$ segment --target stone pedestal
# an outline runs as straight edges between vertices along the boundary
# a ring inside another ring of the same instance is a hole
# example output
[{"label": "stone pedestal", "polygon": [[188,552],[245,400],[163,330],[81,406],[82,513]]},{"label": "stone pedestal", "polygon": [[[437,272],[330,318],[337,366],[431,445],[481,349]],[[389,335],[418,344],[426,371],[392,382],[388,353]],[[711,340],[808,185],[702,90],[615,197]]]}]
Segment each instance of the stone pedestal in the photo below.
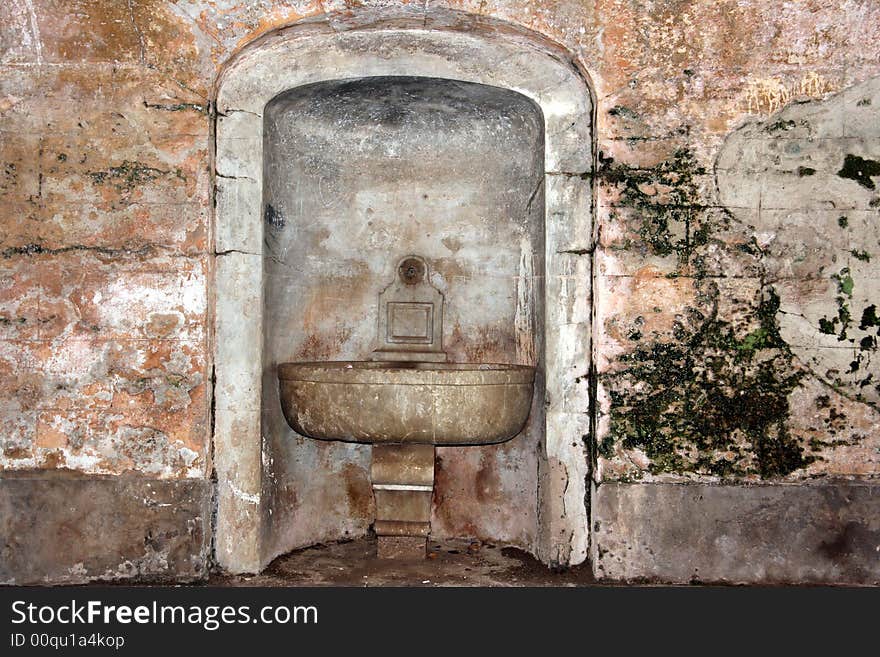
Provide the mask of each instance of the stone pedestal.
[{"label": "stone pedestal", "polygon": [[427,538],[430,531],[430,518],[434,476],[434,445],[406,445],[373,445],[371,471],[372,485],[376,506],[375,532],[378,536],[378,557],[383,558],[424,558]]}]

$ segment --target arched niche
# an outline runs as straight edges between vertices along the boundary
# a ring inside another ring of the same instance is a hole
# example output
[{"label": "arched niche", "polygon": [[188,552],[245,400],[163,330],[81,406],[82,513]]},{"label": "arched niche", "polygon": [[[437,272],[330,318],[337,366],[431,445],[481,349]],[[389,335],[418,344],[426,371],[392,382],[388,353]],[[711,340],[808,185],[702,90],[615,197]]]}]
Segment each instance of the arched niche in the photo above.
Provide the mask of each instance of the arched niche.
[{"label": "arched niche", "polygon": [[257,572],[281,552],[294,546],[275,540],[270,503],[275,483],[267,473],[273,456],[264,449],[262,406],[264,313],[263,133],[263,110],[280,93],[314,82],[377,76],[407,76],[452,79],[510,89],[537,103],[544,118],[544,254],[543,353],[538,355],[545,376],[544,401],[545,419],[537,463],[533,542],[527,547],[548,564],[573,565],[587,558],[589,523],[586,501],[589,469],[591,334],[591,292],[593,231],[594,105],[589,83],[569,52],[539,35],[499,21],[462,13],[428,11],[393,15],[368,13],[300,22],[262,37],[242,49],[226,64],[216,84],[216,107],[213,331],[214,403],[213,461],[217,483],[215,550],[218,563],[230,572]]}]

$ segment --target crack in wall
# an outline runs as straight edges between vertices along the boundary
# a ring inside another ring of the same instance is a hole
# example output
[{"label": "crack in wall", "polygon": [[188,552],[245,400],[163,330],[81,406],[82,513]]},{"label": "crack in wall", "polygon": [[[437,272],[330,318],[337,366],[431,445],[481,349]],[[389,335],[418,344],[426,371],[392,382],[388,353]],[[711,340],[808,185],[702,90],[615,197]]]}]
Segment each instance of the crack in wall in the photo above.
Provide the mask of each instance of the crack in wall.
[{"label": "crack in wall", "polygon": [[173,252],[171,247],[160,244],[149,243],[137,248],[122,248],[86,245],[77,244],[54,248],[46,248],[39,244],[31,244],[14,247],[8,247],[0,251],[0,257],[7,259],[17,256],[58,255],[73,252],[91,252],[110,257],[125,256],[138,256],[149,255],[159,251],[168,251],[168,255],[172,257],[191,257],[183,254]]}]

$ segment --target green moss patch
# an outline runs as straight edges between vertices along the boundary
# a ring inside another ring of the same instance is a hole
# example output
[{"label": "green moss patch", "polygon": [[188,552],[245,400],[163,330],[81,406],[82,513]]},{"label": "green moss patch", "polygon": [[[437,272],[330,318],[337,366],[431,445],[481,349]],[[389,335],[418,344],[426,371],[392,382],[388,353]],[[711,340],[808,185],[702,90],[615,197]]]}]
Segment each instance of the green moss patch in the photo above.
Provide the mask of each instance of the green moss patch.
[{"label": "green moss patch", "polygon": [[637,168],[600,156],[598,175],[601,184],[616,187],[619,191],[618,205],[634,209],[642,221],[637,231],[641,240],[652,254],[662,256],[676,254],[682,264],[687,263],[694,249],[706,244],[710,229],[703,215],[706,206],[702,203],[698,179],[707,173],[689,149],[683,148],[675,151],[671,157],[653,167]]},{"label": "green moss patch", "polygon": [[780,302],[772,288],[768,288],[754,313],[751,331],[743,332],[717,315],[717,286],[704,282],[712,310],[698,321],[692,329],[680,328],[679,342],[641,344],[632,352],[619,357],[626,369],[606,377],[612,399],[610,435],[599,445],[598,454],[610,458],[617,443],[628,449],[640,449],[650,458],[650,473],[690,473],[733,477],[757,474],[764,479],[784,476],[815,461],[788,431],[789,396],[805,374],[795,364],[789,348],[780,335],[775,316]]}]

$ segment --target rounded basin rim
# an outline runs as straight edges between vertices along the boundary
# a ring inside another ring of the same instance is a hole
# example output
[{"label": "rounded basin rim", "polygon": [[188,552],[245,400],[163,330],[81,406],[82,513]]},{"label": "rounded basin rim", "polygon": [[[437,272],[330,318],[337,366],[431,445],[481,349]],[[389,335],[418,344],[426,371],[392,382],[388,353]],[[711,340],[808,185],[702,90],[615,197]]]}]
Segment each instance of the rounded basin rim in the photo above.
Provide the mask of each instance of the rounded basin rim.
[{"label": "rounded basin rim", "polygon": [[480,385],[533,384],[535,371],[535,366],[500,363],[462,363],[395,361],[310,361],[280,363],[277,368],[279,380],[324,383],[389,385],[398,384],[448,385]]}]

